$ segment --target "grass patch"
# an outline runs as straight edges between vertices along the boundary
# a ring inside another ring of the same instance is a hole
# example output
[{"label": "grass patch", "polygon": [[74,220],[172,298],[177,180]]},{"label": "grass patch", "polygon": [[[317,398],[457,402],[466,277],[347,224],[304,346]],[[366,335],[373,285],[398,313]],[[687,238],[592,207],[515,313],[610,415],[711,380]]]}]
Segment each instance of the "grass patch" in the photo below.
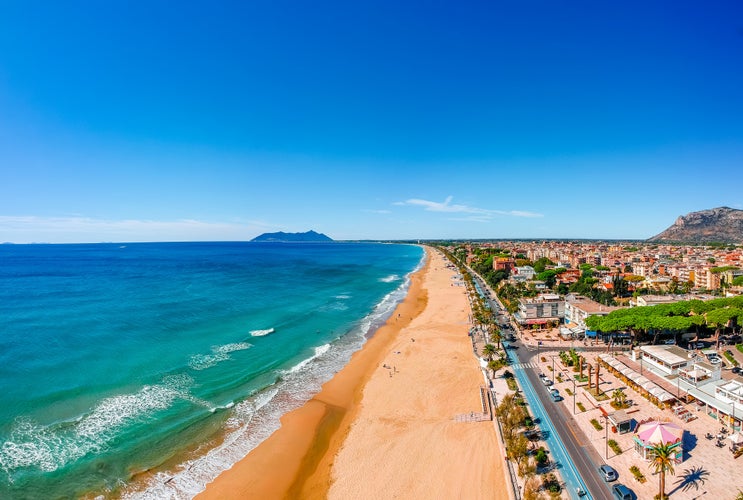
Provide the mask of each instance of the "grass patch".
[{"label": "grass patch", "polygon": [[561,372],[560,374],[559,372],[556,376],[558,382],[562,383],[563,381]]},{"label": "grass patch", "polygon": [[639,483],[645,483],[647,479],[637,466],[633,465],[629,469],[635,478]]},{"label": "grass patch", "polygon": [[588,381],[588,376],[586,375],[581,376],[579,375],[575,375],[574,377],[577,382],[584,383]]},{"label": "grass patch", "polygon": [[513,378],[509,378],[505,380],[507,384],[509,389],[513,391],[517,391],[518,389],[518,385],[515,379]]},{"label": "grass patch", "polygon": [[724,352],[723,354],[732,365],[733,363],[733,366],[739,366],[739,363],[734,358],[732,354],[733,353]]},{"label": "grass patch", "polygon": [[608,442],[608,446],[613,450],[616,455],[618,455],[622,454],[622,450],[621,448],[615,440],[611,439]]},{"label": "grass patch", "polygon": [[743,353],[743,344],[738,344],[735,346],[738,351],[742,353]]},{"label": "grass patch", "polygon": [[568,388],[565,388],[565,392],[570,396],[574,395],[573,394],[572,390]]},{"label": "grass patch", "polygon": [[586,410],[582,402],[577,402],[576,405],[579,409],[581,412],[585,412]]},{"label": "grass patch", "polygon": [[603,430],[604,427],[599,423],[597,419],[593,418],[595,419],[591,419],[590,422],[596,430]]},{"label": "grass patch", "polygon": [[607,395],[602,391],[594,387],[593,387],[589,389],[584,389],[588,392],[598,401],[604,401],[609,399],[609,396]]}]

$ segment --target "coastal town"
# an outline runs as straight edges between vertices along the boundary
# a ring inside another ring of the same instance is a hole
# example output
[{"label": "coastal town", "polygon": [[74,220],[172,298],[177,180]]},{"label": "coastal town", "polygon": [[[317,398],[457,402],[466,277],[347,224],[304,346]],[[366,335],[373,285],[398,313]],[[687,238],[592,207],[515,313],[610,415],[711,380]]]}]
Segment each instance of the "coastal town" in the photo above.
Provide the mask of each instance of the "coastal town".
[{"label": "coastal town", "polygon": [[743,462],[743,376],[740,367],[743,362],[743,249],[730,244],[680,245],[629,242],[547,241],[485,241],[440,245],[470,295],[473,351],[479,358],[491,399],[492,414],[508,466],[511,498],[639,498],[743,498],[743,483],[736,481]]}]

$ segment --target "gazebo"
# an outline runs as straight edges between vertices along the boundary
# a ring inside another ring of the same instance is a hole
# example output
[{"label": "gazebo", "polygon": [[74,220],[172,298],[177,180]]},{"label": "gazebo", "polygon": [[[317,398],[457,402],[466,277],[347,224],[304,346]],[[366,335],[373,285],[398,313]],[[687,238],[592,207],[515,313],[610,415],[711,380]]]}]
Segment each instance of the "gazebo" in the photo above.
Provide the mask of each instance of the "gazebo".
[{"label": "gazebo", "polygon": [[633,439],[635,446],[635,450],[643,459],[648,460],[652,459],[652,449],[655,445],[662,444],[670,444],[674,452],[674,459],[676,463],[680,463],[683,459],[683,429],[674,423],[651,419],[641,422],[638,426]]}]

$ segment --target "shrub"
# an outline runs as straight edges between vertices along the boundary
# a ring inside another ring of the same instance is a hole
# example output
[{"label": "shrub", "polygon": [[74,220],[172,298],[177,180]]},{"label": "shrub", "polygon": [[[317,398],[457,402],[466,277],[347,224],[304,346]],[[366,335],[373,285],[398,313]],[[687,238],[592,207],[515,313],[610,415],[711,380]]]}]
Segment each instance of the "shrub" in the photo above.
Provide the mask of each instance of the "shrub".
[{"label": "shrub", "polygon": [[724,355],[733,366],[739,366],[739,364],[737,360],[735,360],[732,354],[733,353],[723,352]]},{"label": "shrub", "polygon": [[568,388],[565,388],[565,392],[570,396],[574,395],[573,394],[572,390]]},{"label": "shrub", "polygon": [[536,451],[535,455],[535,459],[539,465],[543,465],[547,463],[548,459],[548,456],[546,450],[542,447],[541,447]]},{"label": "shrub", "polygon": [[620,455],[622,453],[622,449],[621,448],[615,440],[611,439],[608,442],[608,446],[613,450],[616,455]]},{"label": "shrub", "polygon": [[634,476],[637,481],[641,483],[645,483],[646,479],[644,475],[637,466],[633,465],[634,466],[631,466],[629,470]]},{"label": "shrub", "polygon": [[598,422],[598,420],[594,418],[595,419],[591,419],[590,422],[594,427],[597,430],[603,430],[604,427]]},{"label": "shrub", "polygon": [[737,344],[736,347],[736,349],[742,353],[743,353],[743,344]]},{"label": "shrub", "polygon": [[545,356],[541,356],[541,362],[546,362],[546,358]]},{"label": "shrub", "polygon": [[577,402],[576,404],[578,408],[579,408],[581,412],[585,412],[586,410],[582,402]]}]

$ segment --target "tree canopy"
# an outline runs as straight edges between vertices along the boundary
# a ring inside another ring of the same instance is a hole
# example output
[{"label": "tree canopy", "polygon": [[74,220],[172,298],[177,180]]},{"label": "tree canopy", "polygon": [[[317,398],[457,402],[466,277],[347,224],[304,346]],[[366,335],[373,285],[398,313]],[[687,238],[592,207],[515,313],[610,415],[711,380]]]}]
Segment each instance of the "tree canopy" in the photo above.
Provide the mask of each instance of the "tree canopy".
[{"label": "tree canopy", "polygon": [[586,319],[586,325],[593,330],[600,330],[606,332],[627,331],[642,334],[652,331],[670,331],[675,332],[686,331],[694,327],[705,326],[717,330],[728,326],[743,325],[743,296],[735,297],[714,299],[709,301],[693,300],[661,305],[629,308],[616,310],[605,316],[591,316]]}]

